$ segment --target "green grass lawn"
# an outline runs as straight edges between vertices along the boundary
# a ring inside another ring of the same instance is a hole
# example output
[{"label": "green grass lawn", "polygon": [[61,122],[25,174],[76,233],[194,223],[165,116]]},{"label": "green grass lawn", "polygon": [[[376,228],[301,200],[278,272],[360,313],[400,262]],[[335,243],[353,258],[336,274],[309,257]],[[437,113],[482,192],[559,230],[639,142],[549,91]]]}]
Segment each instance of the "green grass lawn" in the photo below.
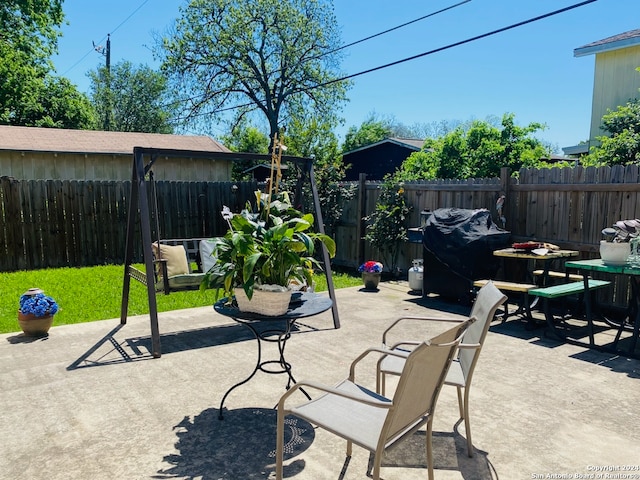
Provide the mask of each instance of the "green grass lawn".
[{"label": "green grass lawn", "polygon": [[[68,268],[0,273],[2,292],[0,296],[0,334],[20,331],[17,316],[20,295],[32,287],[37,287],[56,300],[60,308],[55,317],[54,325],[73,324],[115,318],[119,318],[121,302],[124,266],[112,265],[83,268]],[[215,300],[215,290],[191,291],[176,292],[166,295],[159,293],[156,298],[159,312],[212,305]],[[148,314],[148,304],[146,296],[146,287],[132,279],[130,291],[129,315]],[[333,277],[335,288],[340,288],[361,285],[360,275],[334,272]],[[327,291],[326,277],[321,274],[315,276],[316,291]]]}]

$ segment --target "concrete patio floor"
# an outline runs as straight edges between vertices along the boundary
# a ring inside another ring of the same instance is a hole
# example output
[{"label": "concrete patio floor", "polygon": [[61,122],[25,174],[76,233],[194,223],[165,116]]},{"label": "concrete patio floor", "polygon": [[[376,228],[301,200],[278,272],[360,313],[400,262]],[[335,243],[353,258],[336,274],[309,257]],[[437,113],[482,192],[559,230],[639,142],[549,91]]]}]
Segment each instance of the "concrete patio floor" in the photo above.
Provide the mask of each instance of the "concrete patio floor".
[{"label": "concrete patio floor", "polygon": [[[249,373],[255,364],[256,344],[245,328],[207,307],[163,313],[159,316],[163,357],[151,358],[148,316],[133,317],[122,328],[117,319],[83,324],[53,327],[48,337],[33,340],[16,333],[0,335],[0,402],[3,420],[0,425],[0,478],[37,480],[102,479],[257,479],[274,477],[275,415],[273,408],[286,387],[286,377],[258,372],[251,381],[234,390],[226,400],[224,421],[218,421],[218,406],[225,391]],[[459,424],[455,389],[445,386],[439,400],[434,422],[435,474],[437,479],[640,478],[640,471],[623,471],[624,466],[640,466],[640,362],[561,343],[543,336],[544,329],[529,331],[516,319],[492,325],[475,375],[471,396],[471,424],[476,456],[467,458],[464,426]],[[465,307],[412,295],[406,282],[384,282],[376,293],[353,288],[336,291],[342,328],[332,329],[331,311],[299,321],[285,352],[297,379],[311,379],[333,384],[347,376],[350,360],[369,346],[379,346],[382,329],[401,314],[444,316],[467,313]],[[355,446],[352,459],[345,461],[345,441],[298,420],[287,426],[286,478],[302,479],[364,479],[370,459],[369,453]],[[383,479],[426,479],[423,432],[419,432],[386,454],[382,470]],[[374,386],[373,363],[359,371],[361,381]],[[428,336],[442,330],[446,326],[430,322]],[[264,356],[273,357],[275,345],[265,346]]]}]

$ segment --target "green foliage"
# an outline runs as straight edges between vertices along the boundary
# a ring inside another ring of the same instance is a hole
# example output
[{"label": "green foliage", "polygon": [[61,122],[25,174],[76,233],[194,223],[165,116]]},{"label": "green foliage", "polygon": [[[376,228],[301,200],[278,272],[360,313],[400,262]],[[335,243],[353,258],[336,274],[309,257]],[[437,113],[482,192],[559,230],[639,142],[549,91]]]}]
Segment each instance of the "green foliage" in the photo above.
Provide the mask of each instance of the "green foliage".
[{"label": "green foliage", "polygon": [[49,57],[57,51],[57,39],[60,35],[59,28],[64,18],[62,7],[62,0],[3,0],[0,4],[0,44],[8,45],[10,50],[24,54],[32,65],[41,65],[48,62]]},{"label": "green foliage", "polygon": [[[185,113],[188,122],[218,122],[231,118],[233,125],[254,112],[266,119],[271,140],[279,130],[281,119],[289,117],[293,108],[316,113],[334,110],[345,101],[347,82],[327,83],[340,77],[339,66],[341,52],[336,50],[341,42],[337,24],[330,0],[322,0],[192,0],[184,6],[172,32],[161,39],[159,50],[163,71],[170,75],[176,97],[187,105]],[[232,106],[222,115],[219,110]]]},{"label": "green foliage", "polygon": [[49,74],[53,70],[49,57],[56,52],[60,26],[63,20],[62,0],[7,0],[0,3],[0,85],[0,123],[14,125],[59,127],[72,128],[90,128],[93,123],[93,113],[86,99],[68,80]]},{"label": "green foliage", "polygon": [[108,113],[110,119],[108,129],[112,131],[158,133],[173,133],[172,117],[177,110],[174,103],[170,102],[168,98],[167,80],[162,74],[145,65],[134,66],[131,62],[124,61],[110,67],[110,72],[104,66],[88,73],[91,80],[91,100],[103,127],[107,130],[106,119]]},{"label": "green foliage", "polygon": [[29,94],[24,98],[18,107],[12,114],[10,123],[14,125],[74,129],[92,129],[95,125],[95,113],[87,96],[82,93],[66,78],[47,75],[44,79],[34,79],[30,86]]},{"label": "green foliage", "polygon": [[514,172],[523,167],[541,167],[546,166],[539,161],[547,152],[542,142],[532,135],[545,127],[535,122],[523,127],[516,126],[513,114],[504,114],[499,128],[486,121],[475,121],[467,128],[459,127],[439,138],[427,140],[421,152],[413,153],[403,164],[396,178],[403,181],[413,180],[443,178],[479,178],[499,176],[501,167],[510,167]]},{"label": "green foliage", "polygon": [[[268,153],[269,145],[270,141],[267,135],[254,126],[248,125],[246,121],[242,121],[239,125],[234,126],[230,133],[222,137],[222,142],[226,147],[235,152],[266,154]],[[242,160],[240,161],[234,161],[232,167],[232,179],[236,181],[250,180],[252,177],[251,173],[243,173],[248,169],[255,166],[255,162],[248,160]]]},{"label": "green foliage", "polygon": [[420,179],[433,179],[437,178],[440,162],[437,154],[429,149],[411,153],[407,159],[403,163],[400,170],[396,174],[396,178],[401,181],[404,180],[413,180],[416,175],[414,172],[420,172]]},{"label": "green foliage", "polygon": [[419,124],[407,125],[399,121],[394,116],[383,116],[374,112],[369,114],[365,121],[358,127],[354,126],[350,127],[345,137],[345,141],[342,150],[348,152],[364,146],[372,144],[390,137],[394,137],[408,139],[416,139],[435,138],[439,136],[443,136],[462,124],[460,121],[447,121],[433,122],[429,124]]},{"label": "green foliage", "polygon": [[257,128],[249,125],[242,125],[233,129],[230,134],[223,136],[222,140],[225,146],[235,152],[239,152],[263,154],[267,154],[269,147],[269,138]]},{"label": "green foliage", "polygon": [[374,247],[378,249],[383,258],[383,263],[390,266],[391,272],[395,273],[397,269],[398,259],[402,243],[407,241],[407,227],[406,222],[411,209],[406,200],[403,186],[387,174],[381,186],[381,192],[374,211],[364,219],[367,223],[365,239]]},{"label": "green foliage", "polygon": [[628,165],[640,162],[640,99],[635,99],[604,115],[602,119],[603,123],[602,128],[611,135],[596,138],[601,142],[599,146],[592,147],[591,151],[583,162],[588,165]]},{"label": "green foliage", "polygon": [[383,140],[392,136],[392,130],[389,124],[382,120],[378,120],[374,115],[372,115],[367,119],[358,127],[353,126],[349,128],[345,136],[345,140],[342,148],[343,152],[348,152],[377,142]]},{"label": "green foliage", "polygon": [[292,279],[311,285],[313,268],[319,264],[313,257],[316,242],[321,242],[326,246],[330,256],[335,256],[336,243],[328,236],[308,231],[314,226],[314,219],[312,214],[303,215],[292,207],[287,194],[274,195],[271,199],[268,194],[257,191],[256,196],[257,213],[249,210],[250,205],[239,214],[232,214],[228,210],[223,211],[223,215],[229,223],[229,229],[224,237],[215,239],[212,256],[216,259],[214,265],[207,273],[201,288],[216,288],[216,299],[221,295],[230,299],[233,295],[234,289],[242,287],[250,300],[253,295],[254,288],[261,285],[277,285],[287,287]]},{"label": "green foliage", "polygon": [[[285,139],[289,154],[314,159],[314,171],[316,184],[325,231],[330,236],[335,235],[335,228],[342,215],[343,208],[346,202],[353,198],[357,191],[355,185],[347,185],[340,183],[344,180],[346,168],[342,160],[338,139],[332,130],[338,119],[325,116],[324,118],[299,116],[290,122]],[[307,181],[303,186],[304,206],[305,211],[312,211],[314,207],[309,184]]]},{"label": "green foliage", "polygon": [[[10,272],[0,272],[0,281],[2,285],[2,295],[0,295],[0,333],[19,332],[20,328],[17,319],[17,313],[20,295],[32,287],[40,287],[59,304],[60,309],[55,317],[54,326],[119,318],[120,314],[124,267],[120,265],[110,265],[84,268],[67,268]],[[203,291],[186,291],[174,292],[169,295],[157,294],[158,312],[200,307],[209,307],[215,302],[215,293],[212,289]],[[146,287],[132,280],[129,299],[129,316],[149,314]],[[340,288],[361,286],[362,281],[359,276],[333,272],[334,288]],[[319,292],[327,290],[325,275],[314,275],[315,290]],[[144,269],[144,265],[135,265],[139,268]]]}]

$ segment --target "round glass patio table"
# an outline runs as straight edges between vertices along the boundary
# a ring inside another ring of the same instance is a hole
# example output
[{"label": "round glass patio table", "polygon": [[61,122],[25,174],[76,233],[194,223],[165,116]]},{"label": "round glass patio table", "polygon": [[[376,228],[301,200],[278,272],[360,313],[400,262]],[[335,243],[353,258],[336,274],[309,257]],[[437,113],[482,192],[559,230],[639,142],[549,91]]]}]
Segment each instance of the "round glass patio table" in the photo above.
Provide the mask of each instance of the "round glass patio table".
[{"label": "round glass patio table", "polygon": [[[291,337],[291,330],[295,322],[301,318],[314,316],[330,309],[333,303],[329,297],[310,292],[303,293],[294,293],[287,312],[278,316],[270,316],[249,312],[241,312],[235,303],[227,305],[227,298],[223,298],[214,304],[214,309],[217,313],[231,318],[251,331],[257,343],[257,361],[255,367],[248,377],[229,388],[221,399],[218,419],[223,420],[223,406],[228,395],[236,388],[248,382],[259,370],[271,374],[288,374],[287,390],[296,381],[291,371],[291,365],[285,358],[285,349],[287,340]],[[262,361],[262,342],[270,342],[277,343],[279,355],[275,360]],[[266,323],[266,329],[262,329]]]}]

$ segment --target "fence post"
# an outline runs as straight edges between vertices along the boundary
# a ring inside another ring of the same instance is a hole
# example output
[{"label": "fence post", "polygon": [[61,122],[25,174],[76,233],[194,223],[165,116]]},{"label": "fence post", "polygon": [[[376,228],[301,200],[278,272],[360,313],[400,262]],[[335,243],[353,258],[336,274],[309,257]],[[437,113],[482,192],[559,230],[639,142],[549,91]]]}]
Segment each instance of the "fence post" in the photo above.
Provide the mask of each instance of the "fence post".
[{"label": "fence post", "polygon": [[[515,204],[515,199],[512,199],[510,190],[511,170],[509,167],[502,167],[500,171],[500,180],[501,190],[497,197],[504,196],[504,205],[502,213],[502,217],[508,219],[509,221],[509,217],[514,218],[512,215],[515,211],[513,207]],[[506,229],[506,222],[503,221],[502,227]],[[502,220],[501,217],[497,219]],[[497,217],[500,217],[499,213]]]},{"label": "fence post", "polygon": [[358,219],[357,223],[358,247],[357,251],[358,265],[364,264],[365,245],[366,223],[364,219],[366,215],[366,191],[365,184],[367,175],[364,173],[360,173],[358,183]]}]

